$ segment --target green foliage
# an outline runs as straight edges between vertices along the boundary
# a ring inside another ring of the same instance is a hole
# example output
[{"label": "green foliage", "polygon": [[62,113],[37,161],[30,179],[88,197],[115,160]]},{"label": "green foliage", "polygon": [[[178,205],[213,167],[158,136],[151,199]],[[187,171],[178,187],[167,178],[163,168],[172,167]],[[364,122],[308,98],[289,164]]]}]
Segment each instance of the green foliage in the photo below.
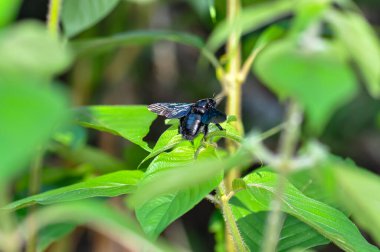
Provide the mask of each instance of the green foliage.
[{"label": "green foliage", "polygon": [[31,83],[26,79],[20,80],[13,83],[5,83],[0,80],[0,153],[3,153],[0,163],[0,183],[4,183],[20,172],[33,155],[37,153],[40,149],[47,141],[54,131],[55,127],[61,123],[66,119],[68,112],[65,107],[66,103],[64,98],[57,90],[49,89],[46,87],[38,88],[33,82]]},{"label": "green foliage", "polygon": [[54,242],[61,239],[70,233],[76,228],[76,224],[74,223],[61,223],[59,224],[49,225],[43,228],[42,228],[38,234],[38,238],[37,251],[41,252],[44,251]]},{"label": "green foliage", "polygon": [[157,116],[146,108],[146,106],[93,106],[91,107],[82,108],[78,110],[78,122],[83,126],[96,129],[102,131],[121,136],[138,145],[147,151],[151,151],[151,150],[147,143],[143,139],[149,131],[150,125]]},{"label": "green foliage", "polygon": [[[209,193],[216,187],[222,178],[220,175],[202,183],[194,183],[193,185],[183,189],[174,191],[169,193],[159,194],[153,198],[135,203],[136,205],[136,216],[147,235],[156,238],[169,224],[192,208],[204,198]],[[183,147],[179,147],[168,153],[162,153],[155,158],[148,168],[140,183],[140,186],[147,184],[151,181],[157,181],[161,173],[169,170],[173,170],[186,165],[194,164],[194,155],[195,149],[191,146],[185,146]],[[214,156],[214,149],[205,149],[199,152],[198,159],[206,159]],[[173,180],[176,177],[169,177]]]},{"label": "green foliage", "polygon": [[11,21],[14,17],[19,6],[21,1],[19,0],[4,0],[0,2],[0,28],[4,26]]},{"label": "green foliage", "polygon": [[72,37],[76,35],[86,29],[92,26],[98,22],[111,12],[115,7],[118,4],[119,0],[99,0],[95,1],[89,0],[83,0],[79,1],[73,0],[63,0],[62,19],[63,25],[65,32],[68,37]]},{"label": "green foliage", "polygon": [[40,204],[44,205],[70,201],[80,200],[93,197],[112,197],[133,192],[136,186],[143,174],[141,171],[133,170],[135,171],[120,171],[93,178],[86,181],[56,189],[24,198],[18,201],[16,201],[5,207],[4,209],[13,210],[28,206],[35,204]]},{"label": "green foliage", "polygon": [[[375,247],[368,243],[361,234],[356,226],[341,212],[336,209],[316,200],[309,198],[303,194],[291,184],[287,182],[285,187],[285,191],[282,198],[283,204],[282,210],[286,213],[295,217],[311,227],[341,248],[346,251],[380,251]],[[241,211],[253,213],[270,210],[270,203],[273,197],[278,178],[277,174],[271,172],[263,171],[249,174],[244,179],[250,189],[236,193],[236,200],[232,203],[236,209],[235,211]]]},{"label": "green foliage", "polygon": [[346,61],[345,56],[336,44],[321,39],[315,38],[314,44],[310,44],[298,45],[291,41],[287,40],[273,43],[266,48],[258,57],[255,66],[255,70],[264,83],[278,95],[281,100],[288,98],[292,98],[302,104],[308,117],[308,124],[315,132],[321,132],[326,123],[336,109],[343,105],[352,98],[357,89],[356,79]]}]

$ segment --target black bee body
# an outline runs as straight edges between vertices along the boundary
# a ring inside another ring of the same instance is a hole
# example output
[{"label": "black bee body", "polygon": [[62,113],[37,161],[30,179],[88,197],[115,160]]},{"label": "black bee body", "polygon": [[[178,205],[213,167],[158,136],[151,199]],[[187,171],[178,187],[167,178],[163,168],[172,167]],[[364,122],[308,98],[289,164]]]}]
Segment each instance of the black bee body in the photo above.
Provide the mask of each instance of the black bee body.
[{"label": "black bee body", "polygon": [[192,140],[200,133],[204,133],[204,136],[206,136],[208,132],[208,127],[210,123],[214,123],[220,130],[224,129],[218,124],[226,120],[226,115],[222,112],[216,109],[216,104],[215,99],[210,98],[200,100],[195,103],[157,103],[149,105],[148,108],[151,111],[168,118],[180,118],[179,132],[183,137],[183,138],[188,140]]}]

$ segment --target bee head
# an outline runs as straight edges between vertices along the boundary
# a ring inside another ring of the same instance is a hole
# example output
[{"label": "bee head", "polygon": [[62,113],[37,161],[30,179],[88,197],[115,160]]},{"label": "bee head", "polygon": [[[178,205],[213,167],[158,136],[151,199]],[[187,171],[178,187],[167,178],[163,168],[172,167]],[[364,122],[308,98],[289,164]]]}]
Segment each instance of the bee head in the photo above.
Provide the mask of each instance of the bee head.
[{"label": "bee head", "polygon": [[216,107],[216,101],[214,99],[210,98],[205,98],[207,99],[204,99],[197,101],[195,105],[197,108],[201,108],[205,109],[212,108]]}]

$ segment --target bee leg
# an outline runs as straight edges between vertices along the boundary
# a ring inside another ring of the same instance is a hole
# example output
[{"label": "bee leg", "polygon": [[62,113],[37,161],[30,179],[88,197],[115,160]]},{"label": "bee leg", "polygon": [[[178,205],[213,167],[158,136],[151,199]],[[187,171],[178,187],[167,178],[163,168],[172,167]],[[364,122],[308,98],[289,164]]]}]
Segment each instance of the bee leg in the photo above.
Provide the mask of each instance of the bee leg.
[{"label": "bee leg", "polygon": [[218,123],[214,124],[217,126],[219,130],[223,131],[224,130],[220,124]]},{"label": "bee leg", "polygon": [[203,139],[206,139],[209,131],[208,126],[208,124],[204,125],[204,135]]}]

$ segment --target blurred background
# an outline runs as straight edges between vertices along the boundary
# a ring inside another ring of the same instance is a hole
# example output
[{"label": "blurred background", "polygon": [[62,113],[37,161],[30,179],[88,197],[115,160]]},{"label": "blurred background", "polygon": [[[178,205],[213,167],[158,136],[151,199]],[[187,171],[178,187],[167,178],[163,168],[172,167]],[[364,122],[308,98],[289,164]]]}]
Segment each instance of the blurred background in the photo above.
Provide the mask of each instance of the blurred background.
[{"label": "blurred background", "polygon": [[[212,68],[202,66],[199,61],[199,50],[170,42],[159,42],[148,46],[128,46],[79,57],[68,71],[58,78],[68,90],[73,107],[88,105],[108,104],[148,104],[156,102],[192,102],[207,97],[212,97],[221,91],[220,85]],[[94,26],[76,36],[75,40],[113,35],[122,32],[143,29],[165,29],[183,31],[198,35],[206,39],[217,24],[225,18],[225,1],[213,0],[186,0],[158,1],[153,0],[137,1],[121,1],[109,15]],[[77,140],[74,147],[68,149],[55,146],[55,153],[48,154],[43,177],[45,189],[66,185],[79,181],[84,177],[102,174],[123,167],[135,168],[146,155],[144,150],[119,137],[104,133],[75,128],[70,129]],[[380,170],[380,103],[370,97],[362,85],[357,96],[347,105],[333,115],[320,139],[329,147],[332,153],[353,159],[359,166],[366,167],[379,174]],[[253,129],[266,130],[283,122],[284,107],[272,93],[262,85],[258,79],[250,75],[243,87],[243,119],[245,131],[248,132]],[[208,229],[208,224],[214,208],[209,202],[203,201],[165,231],[164,236],[174,243],[182,245],[195,251],[212,251],[214,247],[214,238]],[[122,251],[116,244],[99,234],[79,227],[73,234],[54,245],[50,250],[71,251]],[[48,0],[24,0],[16,20],[36,19],[45,22],[48,4]],[[376,31],[380,33],[380,0],[356,0],[357,4]],[[152,144],[166,128],[161,117],[153,123],[146,140]],[[243,37],[243,58],[247,56],[261,31],[248,34]],[[18,193],[17,197],[25,197],[27,178],[17,180]],[[243,6],[266,1],[254,0],[242,0]],[[339,251],[332,244],[319,251]],[[286,27],[291,17],[283,17],[279,22]],[[60,167],[71,169],[69,173],[61,172]],[[116,205],[120,204],[117,199],[111,199],[111,203]],[[219,50],[218,56],[223,56],[223,50]],[[225,105],[222,101],[220,109]]]}]

